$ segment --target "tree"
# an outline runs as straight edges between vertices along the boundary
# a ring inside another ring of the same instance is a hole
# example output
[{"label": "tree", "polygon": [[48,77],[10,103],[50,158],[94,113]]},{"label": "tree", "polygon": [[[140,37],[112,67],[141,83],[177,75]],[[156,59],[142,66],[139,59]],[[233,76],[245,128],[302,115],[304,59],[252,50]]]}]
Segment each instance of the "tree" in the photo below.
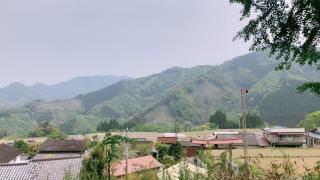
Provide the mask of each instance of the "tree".
[{"label": "tree", "polygon": [[247,127],[250,128],[259,128],[264,127],[265,124],[260,115],[254,112],[249,112],[247,115]]},{"label": "tree", "polygon": [[25,141],[21,140],[16,140],[14,143],[14,147],[18,148],[19,149],[25,153],[28,153],[29,151],[29,146]]},{"label": "tree", "polygon": [[49,133],[51,134],[48,134],[48,139],[53,140],[62,140],[66,139],[67,135],[60,131],[60,129],[56,128],[54,129]]},{"label": "tree", "polygon": [[210,123],[215,125],[219,127],[217,128],[228,128],[227,125],[227,119],[226,115],[223,111],[219,110],[217,111],[212,115],[210,116],[209,121]]},{"label": "tree", "polygon": [[121,143],[127,140],[127,138],[119,135],[116,135],[112,136],[111,133],[107,133],[106,136],[103,141],[105,153],[105,161],[107,166],[107,170],[108,180],[111,180],[111,163],[112,163],[114,159],[116,159],[120,157],[119,150],[118,148]]},{"label": "tree", "polygon": [[104,140],[101,142],[99,142],[93,147],[91,152],[89,158],[83,160],[83,165],[81,173],[81,179],[94,179],[99,180],[106,179],[105,174],[105,167],[107,167],[107,179],[110,180],[112,175],[111,170],[111,165],[114,161],[119,159],[121,155],[121,153],[119,147],[121,143],[127,140],[127,138],[119,135],[111,135],[111,133],[106,133]]},{"label": "tree", "polygon": [[[242,30],[238,32],[234,39],[243,39],[252,42],[250,49],[252,51],[270,51],[270,55],[275,55],[278,59],[283,58],[282,62],[276,67],[276,70],[290,69],[293,62],[302,65],[309,64],[307,65],[316,66],[319,71],[320,69],[320,52],[318,48],[320,41],[320,0],[293,0],[289,1],[285,0],[230,0],[231,3],[240,3],[243,7],[241,20],[248,18],[250,19],[247,25]],[[320,82],[309,82],[298,87],[298,91],[302,92],[308,89],[320,96]]]},{"label": "tree", "polygon": [[118,121],[116,119],[112,119],[108,122],[106,121],[102,121],[98,124],[97,129],[97,131],[102,132],[107,132],[111,130],[118,130],[120,129],[120,125]]},{"label": "tree", "polygon": [[59,128],[55,125],[51,124],[48,122],[40,122],[34,130],[29,132],[29,137],[41,137],[46,136],[53,132],[56,128],[57,129]]},{"label": "tree", "polygon": [[169,146],[165,144],[162,144],[158,143],[155,145],[157,152],[158,150],[158,154],[157,159],[160,161],[162,161],[164,156],[168,154]]},{"label": "tree", "polygon": [[307,115],[305,119],[301,121],[299,125],[300,127],[304,127],[307,131],[310,131],[314,129],[315,128],[320,127],[320,111],[318,111],[308,114]]},{"label": "tree", "polygon": [[172,144],[170,145],[168,151],[168,153],[169,155],[174,157],[175,159],[175,161],[177,161],[181,159],[182,153],[182,147],[180,143],[178,142],[174,144]]}]

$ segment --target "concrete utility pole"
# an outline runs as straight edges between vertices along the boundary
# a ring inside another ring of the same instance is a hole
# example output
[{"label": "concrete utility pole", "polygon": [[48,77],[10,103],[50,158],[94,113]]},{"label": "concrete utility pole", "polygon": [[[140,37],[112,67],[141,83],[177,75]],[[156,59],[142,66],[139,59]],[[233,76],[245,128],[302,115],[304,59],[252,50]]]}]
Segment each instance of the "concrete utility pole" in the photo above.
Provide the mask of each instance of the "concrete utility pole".
[{"label": "concrete utility pole", "polygon": [[126,129],[126,138],[125,153],[126,162],[125,171],[125,179],[128,180],[128,149],[129,151],[128,142],[128,126]]},{"label": "concrete utility pole", "polygon": [[242,134],[243,142],[244,158],[245,172],[248,176],[248,150],[246,136],[246,123],[247,125],[246,118],[246,94],[248,93],[248,89],[241,89],[240,93],[241,95],[241,102],[240,107],[241,105],[242,120],[242,124],[243,132]]}]

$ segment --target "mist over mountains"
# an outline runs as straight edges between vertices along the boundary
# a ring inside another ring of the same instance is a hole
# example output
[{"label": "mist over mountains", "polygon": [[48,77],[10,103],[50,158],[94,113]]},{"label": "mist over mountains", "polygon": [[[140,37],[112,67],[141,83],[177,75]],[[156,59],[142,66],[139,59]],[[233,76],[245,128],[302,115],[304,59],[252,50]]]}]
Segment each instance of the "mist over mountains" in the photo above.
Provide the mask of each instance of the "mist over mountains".
[{"label": "mist over mountains", "polygon": [[113,76],[109,75],[107,76],[95,76],[77,77],[67,81],[53,85],[49,85],[41,83],[38,83],[31,86],[27,86],[22,83],[16,82],[9,85],[5,87],[0,89],[0,109],[9,108],[18,105],[22,105],[25,103],[35,100],[58,100],[72,98],[80,94],[83,94],[98,90],[112,84],[124,79],[129,79],[125,76]]},{"label": "mist over mountains", "polygon": [[121,123],[130,121],[139,124],[157,124],[163,126],[170,126],[177,121],[180,126],[197,126],[208,122],[209,116],[217,110],[224,110],[230,118],[239,119],[240,103],[240,88],[249,88],[249,93],[247,97],[248,110],[259,112],[264,120],[271,125],[295,126],[306,114],[320,109],[320,98],[310,93],[297,94],[296,86],[306,81],[316,80],[320,78],[320,73],[309,67],[293,66],[290,71],[274,71],[277,61],[263,53],[252,53],[237,57],[220,65],[210,66],[198,66],[191,68],[174,67],[157,74],[137,79],[125,79],[90,93],[79,95],[72,99],[55,101],[33,101],[18,109],[11,109],[0,114],[0,131],[5,129],[11,133],[26,134],[29,129],[35,126],[38,122],[49,121],[60,126],[66,132],[75,134],[95,131],[97,124],[103,120],[117,119]]}]

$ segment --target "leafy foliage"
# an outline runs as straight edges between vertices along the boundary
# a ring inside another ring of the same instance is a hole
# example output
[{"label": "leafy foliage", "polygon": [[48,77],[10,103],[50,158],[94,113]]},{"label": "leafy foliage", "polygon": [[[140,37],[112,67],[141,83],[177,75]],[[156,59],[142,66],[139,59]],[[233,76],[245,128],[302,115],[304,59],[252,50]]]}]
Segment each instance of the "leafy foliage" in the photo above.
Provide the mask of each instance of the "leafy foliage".
[{"label": "leafy foliage", "polygon": [[108,132],[112,130],[120,130],[121,128],[119,122],[115,119],[111,119],[109,122],[105,121],[100,122],[97,127],[97,131],[102,132]]},{"label": "leafy foliage", "polygon": [[219,110],[217,111],[212,115],[210,117],[209,121],[210,123],[215,125],[219,128],[228,128],[227,123],[227,119],[226,115],[223,111]]},{"label": "leafy foliage", "polygon": [[310,131],[316,128],[320,127],[320,111],[316,111],[316,112],[311,113],[307,115],[305,119],[300,122],[299,126],[302,127],[306,128],[307,131]]},{"label": "leafy foliage", "polygon": [[35,156],[38,152],[40,147],[39,144],[29,144],[23,140],[16,140],[14,143],[14,147],[18,148],[19,149],[25,153],[29,154],[31,156]]},{"label": "leafy foliage", "polygon": [[16,140],[14,143],[14,147],[15,147],[21,150],[25,153],[28,153],[29,151],[29,146],[25,141],[21,140]]},{"label": "leafy foliage", "polygon": [[180,143],[178,142],[174,144],[172,144],[170,145],[168,151],[168,155],[173,156],[175,160],[176,161],[180,160],[182,156],[182,147]]},{"label": "leafy foliage", "polygon": [[[250,49],[254,51],[269,50],[271,54],[275,55],[279,58],[283,57],[283,61],[277,66],[276,70],[290,69],[292,62],[302,65],[306,64],[313,65],[320,69],[320,52],[317,48],[320,41],[320,2],[317,0],[294,0],[290,1],[280,0],[230,0],[230,2],[243,4],[242,19],[249,17],[250,19],[249,23],[237,34],[236,38],[240,38],[246,41],[251,40],[252,44]],[[314,93],[319,93],[320,82],[308,83],[302,86],[299,90],[311,89]]]},{"label": "leafy foliage", "polygon": [[247,122],[247,128],[261,128],[265,126],[265,124],[261,117],[260,116],[257,112],[250,112],[248,113],[247,114],[246,120]]},{"label": "leafy foliage", "polygon": [[169,146],[165,144],[163,144],[157,143],[155,146],[155,147],[158,152],[158,153],[157,159],[160,161],[162,161],[165,155],[167,155],[169,150]]}]

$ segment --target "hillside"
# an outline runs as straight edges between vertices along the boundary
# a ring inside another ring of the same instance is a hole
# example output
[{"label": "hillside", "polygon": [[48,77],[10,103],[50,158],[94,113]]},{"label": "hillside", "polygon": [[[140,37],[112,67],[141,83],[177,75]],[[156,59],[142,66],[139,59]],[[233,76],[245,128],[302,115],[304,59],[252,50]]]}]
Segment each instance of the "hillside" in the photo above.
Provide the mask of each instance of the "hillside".
[{"label": "hillside", "polygon": [[127,77],[105,76],[91,76],[93,77],[87,76],[89,77],[77,77],[65,82],[53,85],[49,85],[38,83],[31,86],[27,86],[21,83],[13,83],[4,88],[0,89],[0,109],[12,107],[17,105],[21,105],[27,102],[35,100],[59,100],[63,99],[72,98],[80,94],[83,94],[98,90],[112,84],[117,82],[123,79],[127,79]]},{"label": "hillside", "polygon": [[[29,127],[34,123],[45,120],[59,125],[65,131],[71,133],[82,133],[95,130],[96,125],[103,119],[117,118],[121,122],[129,121],[140,124],[158,124],[164,127],[171,126],[176,120],[181,127],[205,124],[211,114],[220,109],[228,113],[228,115],[237,118],[240,110],[239,96],[240,88],[249,88],[248,101],[248,109],[258,111],[266,122],[272,125],[294,126],[308,113],[320,109],[320,98],[309,93],[297,94],[295,89],[297,85],[305,81],[319,79],[320,74],[309,67],[294,67],[289,71],[275,72],[274,68],[277,61],[261,53],[251,53],[233,59],[217,66],[199,66],[191,68],[185,68],[175,67],[154,75],[142,78],[124,80],[101,89],[84,95],[80,95],[70,100],[50,102],[40,101],[30,103],[18,110],[0,114],[0,130],[5,128],[3,124],[9,123],[20,124],[19,129],[26,126],[26,121]],[[14,128],[10,128],[10,132],[14,132]]]}]

